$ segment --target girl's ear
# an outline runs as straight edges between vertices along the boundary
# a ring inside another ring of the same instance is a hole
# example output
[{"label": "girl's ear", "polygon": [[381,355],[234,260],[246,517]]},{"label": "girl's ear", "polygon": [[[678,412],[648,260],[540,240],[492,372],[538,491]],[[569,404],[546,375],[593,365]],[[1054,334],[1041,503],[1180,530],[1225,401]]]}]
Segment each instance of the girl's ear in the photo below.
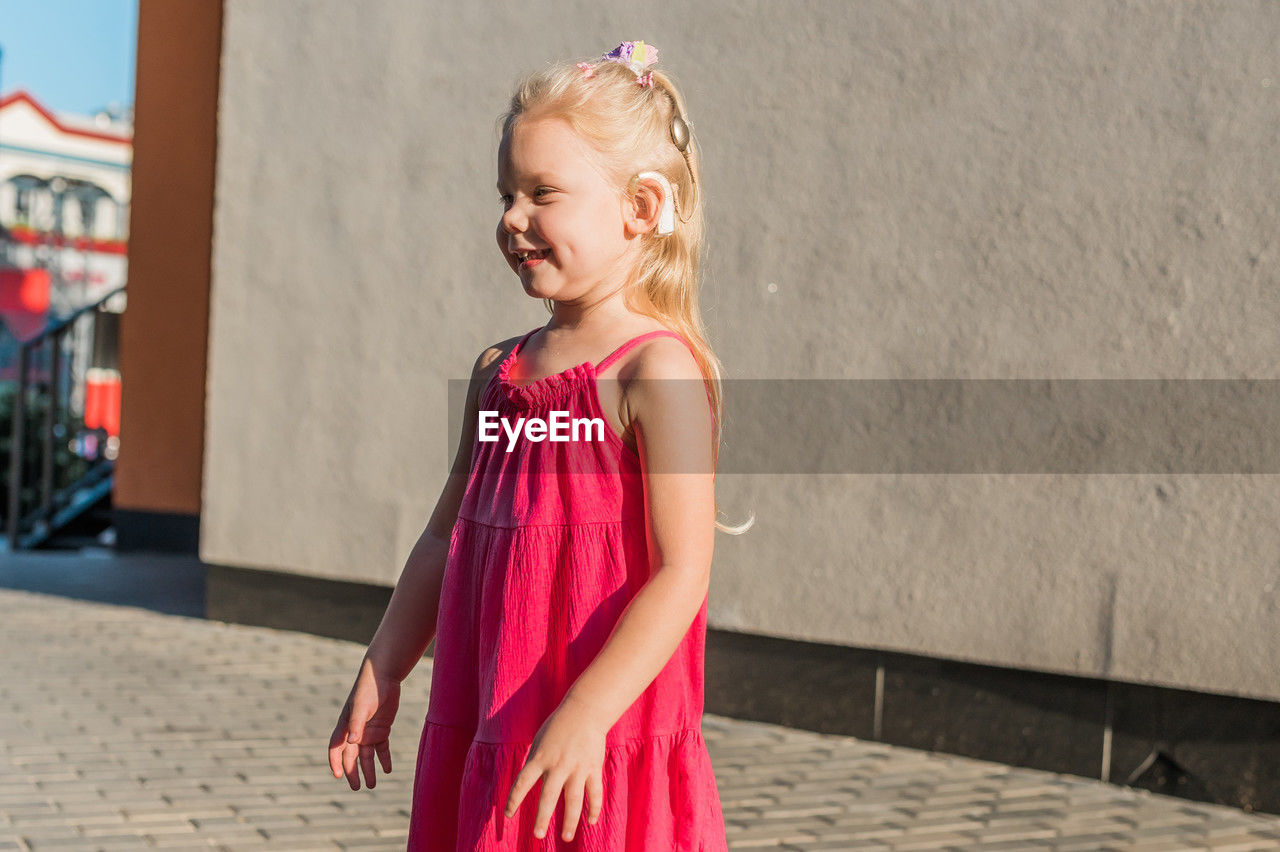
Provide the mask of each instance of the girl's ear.
[{"label": "girl's ear", "polygon": [[654,230],[658,224],[665,199],[665,188],[660,181],[650,177],[642,178],[634,176],[627,189],[631,192],[629,199],[624,204],[624,227],[629,235],[638,235]]}]

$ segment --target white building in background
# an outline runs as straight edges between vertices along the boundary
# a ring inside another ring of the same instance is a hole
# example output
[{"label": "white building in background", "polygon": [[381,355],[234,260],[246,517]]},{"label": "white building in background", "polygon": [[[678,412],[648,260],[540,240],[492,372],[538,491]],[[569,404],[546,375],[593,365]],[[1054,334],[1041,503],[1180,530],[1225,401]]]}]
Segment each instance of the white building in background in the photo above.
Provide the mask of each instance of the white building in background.
[{"label": "white building in background", "polygon": [[103,112],[94,117],[51,112],[25,91],[18,91],[0,99],[0,224],[7,233],[6,246],[0,246],[0,266],[48,269],[51,277],[50,309],[61,313],[92,301],[126,283],[126,255],[131,188],[132,124]]},{"label": "white building in background", "polygon": [[[0,382],[16,379],[16,357],[22,343],[38,336],[51,323],[125,285],[132,156],[132,117],[121,120],[105,112],[93,117],[51,112],[28,93],[18,91],[0,99]],[[117,444],[121,386],[117,360],[118,314],[125,309],[121,293],[90,315],[92,334],[73,334],[63,339],[70,412],[83,416],[86,430],[106,430],[106,456],[113,459]],[[90,439],[97,454],[97,432],[77,431],[78,454]]]}]

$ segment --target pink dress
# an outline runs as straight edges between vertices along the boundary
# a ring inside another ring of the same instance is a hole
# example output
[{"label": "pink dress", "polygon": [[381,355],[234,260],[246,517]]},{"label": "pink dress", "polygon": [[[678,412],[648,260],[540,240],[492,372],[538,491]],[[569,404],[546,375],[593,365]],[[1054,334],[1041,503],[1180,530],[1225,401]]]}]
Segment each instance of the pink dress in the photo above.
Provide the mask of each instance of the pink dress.
[{"label": "pink dress", "polygon": [[429,704],[417,756],[408,842],[410,852],[569,850],[600,852],[728,852],[724,823],[710,757],[701,733],[707,599],[670,660],[606,734],[602,811],[596,825],[587,824],[589,801],[585,795],[573,841],[561,839],[565,797],[561,793],[542,840],[532,834],[543,782],[537,779],[510,820],[502,812],[537,731],[604,645],[625,607],[648,580],[649,564],[641,462],[604,418],[595,377],[636,344],[660,335],[680,336],[664,329],[634,337],[596,366],[588,362],[520,387],[509,380],[513,360],[536,328],[521,338],[482,393],[480,410],[496,410],[503,418],[549,416],[552,410],[604,420],[604,440],[532,441],[521,435],[509,453],[505,430],[498,442],[475,442],[468,482],[453,531],[442,586]]}]

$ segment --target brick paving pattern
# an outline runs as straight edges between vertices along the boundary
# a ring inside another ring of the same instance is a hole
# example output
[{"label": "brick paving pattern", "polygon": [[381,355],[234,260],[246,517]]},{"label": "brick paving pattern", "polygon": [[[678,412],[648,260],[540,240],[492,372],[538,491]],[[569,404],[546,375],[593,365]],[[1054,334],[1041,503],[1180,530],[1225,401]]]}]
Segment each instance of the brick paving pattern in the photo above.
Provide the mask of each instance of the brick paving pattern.
[{"label": "brick paving pattern", "polygon": [[[0,850],[243,849],[296,850],[404,849],[415,754],[431,679],[428,659],[404,683],[397,725],[392,734],[393,772],[354,792],[327,770],[327,741],[365,647],[356,643],[0,588]],[[731,849],[838,850],[1134,850],[1280,850],[1280,818],[1196,803],[1069,776],[709,715],[703,727],[717,773]]]}]

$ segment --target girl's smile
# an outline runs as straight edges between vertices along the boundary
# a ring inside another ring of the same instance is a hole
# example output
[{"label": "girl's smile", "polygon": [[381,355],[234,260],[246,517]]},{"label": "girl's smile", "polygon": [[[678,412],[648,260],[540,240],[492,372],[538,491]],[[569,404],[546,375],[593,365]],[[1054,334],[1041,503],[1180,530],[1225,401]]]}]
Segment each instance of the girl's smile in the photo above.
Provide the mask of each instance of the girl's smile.
[{"label": "girl's smile", "polygon": [[521,259],[519,265],[519,270],[524,270],[532,268],[543,262],[547,253],[532,253],[526,254],[522,253],[518,255]]}]

